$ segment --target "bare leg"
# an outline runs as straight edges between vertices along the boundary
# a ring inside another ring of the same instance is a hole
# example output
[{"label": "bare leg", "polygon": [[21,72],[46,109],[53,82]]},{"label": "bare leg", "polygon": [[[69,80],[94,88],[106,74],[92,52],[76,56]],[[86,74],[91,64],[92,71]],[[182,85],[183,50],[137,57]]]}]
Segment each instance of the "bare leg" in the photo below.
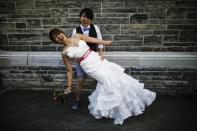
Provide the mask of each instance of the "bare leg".
[{"label": "bare leg", "polygon": [[84,82],[86,78],[81,76],[82,77],[78,77],[77,81],[76,90],[76,100],[79,101],[80,99],[80,95],[82,88],[84,84]]}]

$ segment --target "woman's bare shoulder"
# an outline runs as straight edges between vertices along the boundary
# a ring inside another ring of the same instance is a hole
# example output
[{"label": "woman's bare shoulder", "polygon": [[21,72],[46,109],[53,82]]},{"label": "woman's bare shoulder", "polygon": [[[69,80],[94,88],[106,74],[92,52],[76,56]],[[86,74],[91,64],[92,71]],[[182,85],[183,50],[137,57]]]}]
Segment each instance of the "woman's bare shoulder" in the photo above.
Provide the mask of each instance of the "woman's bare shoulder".
[{"label": "woman's bare shoulder", "polygon": [[61,52],[62,55],[66,55],[68,51],[68,47],[70,46],[65,46]]},{"label": "woman's bare shoulder", "polygon": [[80,39],[79,35],[75,34],[77,35],[75,35],[70,38],[69,38],[71,46],[78,46],[79,41]]}]

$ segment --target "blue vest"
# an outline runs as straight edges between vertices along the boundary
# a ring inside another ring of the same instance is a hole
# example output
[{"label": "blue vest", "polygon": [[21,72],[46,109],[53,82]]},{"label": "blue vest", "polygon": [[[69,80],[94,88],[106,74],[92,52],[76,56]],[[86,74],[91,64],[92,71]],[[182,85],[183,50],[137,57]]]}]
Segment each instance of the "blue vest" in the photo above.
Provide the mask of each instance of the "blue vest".
[{"label": "blue vest", "polygon": [[[89,36],[92,37],[97,38],[97,35],[96,30],[93,24],[90,25]],[[91,49],[95,51],[96,52],[97,52],[98,46],[99,45],[92,43],[94,44],[90,43],[87,42],[87,44],[90,48]],[[76,28],[76,32],[80,34],[83,34],[83,32],[80,26],[79,26]]]}]

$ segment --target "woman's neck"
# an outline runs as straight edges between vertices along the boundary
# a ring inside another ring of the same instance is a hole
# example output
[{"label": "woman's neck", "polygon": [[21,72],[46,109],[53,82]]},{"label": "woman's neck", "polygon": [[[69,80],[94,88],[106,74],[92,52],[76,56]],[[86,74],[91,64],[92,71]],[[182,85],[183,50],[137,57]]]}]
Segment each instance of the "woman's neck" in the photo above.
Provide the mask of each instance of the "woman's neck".
[{"label": "woman's neck", "polygon": [[71,45],[71,41],[69,39],[65,39],[67,40],[63,40],[65,41],[63,42],[65,46],[67,46]]}]

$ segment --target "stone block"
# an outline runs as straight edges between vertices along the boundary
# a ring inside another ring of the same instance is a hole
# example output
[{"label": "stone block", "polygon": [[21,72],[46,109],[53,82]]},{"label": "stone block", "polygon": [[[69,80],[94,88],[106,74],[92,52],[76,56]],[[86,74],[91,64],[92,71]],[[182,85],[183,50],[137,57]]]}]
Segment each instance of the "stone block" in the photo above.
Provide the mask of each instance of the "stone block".
[{"label": "stone block", "polygon": [[22,29],[12,30],[12,32],[7,33],[10,34],[40,34],[41,35],[43,33],[48,32],[48,30],[41,29],[35,28],[36,29],[30,28],[28,29]]},{"label": "stone block", "polygon": [[89,2],[124,2],[124,0],[86,0]]},{"label": "stone block", "polygon": [[0,22],[2,23],[3,22],[7,22],[6,16],[4,16],[0,15]]},{"label": "stone block", "polygon": [[81,8],[82,7],[82,3],[80,2],[71,1],[68,1],[64,2],[56,2],[58,3],[50,2],[46,3],[48,2],[36,2],[35,4],[35,8],[38,9],[42,9],[57,8]]},{"label": "stone block", "polygon": [[180,1],[175,1],[175,6],[178,7],[197,7],[196,1],[195,0],[191,0],[187,1],[182,0]]},{"label": "stone block", "polygon": [[196,24],[192,24],[188,25],[184,24],[186,25],[167,25],[167,29],[180,29],[178,30],[183,29],[181,30],[186,29],[197,29],[197,25]]},{"label": "stone block", "polygon": [[150,19],[165,19],[166,18],[166,14],[164,13],[150,13],[149,18]]},{"label": "stone block", "polygon": [[43,25],[62,25],[62,19],[60,18],[54,18],[50,19],[42,19]]},{"label": "stone block", "polygon": [[40,46],[36,45],[38,46],[32,45],[30,47],[29,45],[29,50],[32,51],[56,51],[56,49],[57,51],[56,46],[44,46],[38,45]]},{"label": "stone block", "polygon": [[151,8],[147,8],[149,7],[147,6],[143,7],[139,7],[138,9],[138,13],[154,13],[152,14],[157,13],[165,14],[166,12],[166,8],[162,7]]},{"label": "stone block", "polygon": [[96,24],[129,24],[129,18],[112,18],[114,17],[108,18],[97,18],[99,17],[95,18],[93,22]]},{"label": "stone block", "polygon": [[[39,77],[43,77],[41,75],[47,75],[47,71],[45,70],[38,70],[34,72],[38,74],[39,74]],[[31,64],[31,66],[32,66],[32,65]]]},{"label": "stone block", "polygon": [[193,7],[195,8],[191,7],[189,8],[188,9],[189,14],[190,13],[195,12],[197,12],[197,8]]},{"label": "stone block", "polygon": [[17,9],[16,12],[16,14],[21,15],[28,15],[26,14],[31,15],[40,15],[47,14],[51,14],[50,10],[51,11],[50,9]]},{"label": "stone block", "polygon": [[189,42],[166,42],[168,43],[163,42],[163,46],[181,46],[185,47],[186,46],[196,46],[197,43]]},{"label": "stone block", "polygon": [[194,47],[185,47],[185,50],[183,51],[188,52],[196,52],[196,46],[192,46]]},{"label": "stone block", "polygon": [[152,24],[166,24],[166,19],[149,19],[149,22],[147,23]]},{"label": "stone block", "polygon": [[42,41],[42,45],[46,46],[47,45],[52,45],[56,46],[57,44],[51,41]]},{"label": "stone block", "polygon": [[177,35],[165,35],[163,39],[163,42],[177,42],[179,38],[179,36]]},{"label": "stone block", "polygon": [[7,34],[0,34],[0,38],[2,46],[3,45],[8,45],[8,43]]},{"label": "stone block", "polygon": [[1,79],[4,78],[5,78],[5,79],[10,77],[9,70],[0,70],[0,73]]},{"label": "stone block", "polygon": [[144,45],[145,45],[148,46],[146,45],[151,46],[161,46],[162,42],[162,36],[158,36],[152,35],[154,36],[144,36]]},{"label": "stone block", "polygon": [[148,23],[148,14],[134,14],[130,16],[130,23],[138,23],[136,24],[143,23]]},{"label": "stone block", "polygon": [[[94,14],[95,13],[101,13],[101,3],[97,2],[84,2],[83,1],[81,10],[84,8],[91,8]],[[80,12],[81,11],[77,12],[75,12],[79,14]]]},{"label": "stone block", "polygon": [[135,8],[124,8],[120,9],[114,8],[112,9],[102,9],[102,13],[136,13],[137,11],[137,9]]},{"label": "stone block", "polygon": [[162,46],[164,47],[154,47],[154,52],[184,52],[185,50],[185,48],[183,47],[175,47],[177,46],[172,47],[168,47]]},{"label": "stone block", "polygon": [[101,25],[100,28],[101,34],[119,34],[120,32],[120,25]]},{"label": "stone block", "polygon": [[12,15],[8,14],[7,17],[8,18],[20,19],[21,18],[51,18],[51,14],[38,14],[30,15],[26,14],[22,15],[18,14]]},{"label": "stone block", "polygon": [[5,33],[10,30],[13,29],[15,29],[16,28],[14,23],[0,23],[0,33]]},{"label": "stone block", "polygon": [[178,35],[179,33],[179,31],[177,30],[154,30],[153,33],[155,35]]},{"label": "stone block", "polygon": [[178,39],[182,42],[196,42],[197,41],[197,37],[196,37],[197,35],[197,31],[195,30],[184,30],[180,32],[180,39]]},{"label": "stone block", "polygon": [[115,41],[128,40],[142,40],[142,36],[138,35],[115,35],[114,38]]},{"label": "stone block", "polygon": [[42,38],[40,34],[8,34],[8,37],[9,41],[35,41],[42,40]]},{"label": "stone block", "polygon": [[14,45],[0,45],[0,49],[3,51],[29,51],[29,46],[25,46],[17,45],[18,46]]},{"label": "stone block", "polygon": [[16,28],[22,29],[26,29],[26,23],[16,23]]},{"label": "stone block", "polygon": [[41,70],[41,67],[31,66],[18,66],[18,70],[31,70],[33,72],[36,70]]},{"label": "stone block", "polygon": [[74,24],[79,25],[80,21],[79,22],[79,18],[64,18],[63,21],[63,25],[65,25]]},{"label": "stone block", "polygon": [[123,2],[102,2],[101,5],[102,3],[102,8],[124,8],[125,7],[125,3]]},{"label": "stone block", "polygon": [[125,6],[128,7],[137,7],[144,8],[146,6],[147,2],[146,0],[141,0],[135,1],[137,0],[126,0],[125,2]]},{"label": "stone block", "polygon": [[195,19],[167,19],[166,22],[166,24],[196,24],[197,22],[197,20]]},{"label": "stone block", "polygon": [[187,19],[197,19],[197,13],[187,13]]},{"label": "stone block", "polygon": [[169,89],[172,89],[179,90],[187,88],[187,89],[191,89],[192,85],[186,81],[177,81],[173,80],[175,81],[163,81],[164,86]]},{"label": "stone block", "polygon": [[[79,18],[79,14],[82,9],[80,8],[70,8],[68,9],[69,15],[70,16],[74,15],[75,17]],[[94,13],[95,13],[95,12],[94,11]]]},{"label": "stone block", "polygon": [[129,46],[127,47],[132,46],[142,46],[142,44],[143,44],[141,40],[134,40],[126,41],[122,40],[124,41],[117,41],[113,42],[113,46]]},{"label": "stone block", "polygon": [[153,47],[149,47],[139,46],[108,46],[104,49],[106,49],[106,51],[110,51],[115,52],[117,51],[126,52],[124,51],[129,52],[152,52],[153,51]]},{"label": "stone block", "polygon": [[[60,2],[63,3],[70,2],[70,0],[36,0],[36,2],[49,3],[56,3]],[[87,0],[72,0],[72,2],[85,2]]]},{"label": "stone block", "polygon": [[112,17],[122,17],[120,18],[124,17],[128,17],[127,18],[129,17],[129,13],[101,13],[103,14],[99,13],[95,13],[95,17],[97,18],[98,17],[107,17],[105,18]]},{"label": "stone block", "polygon": [[166,8],[175,7],[175,2],[171,0],[150,0],[152,1],[147,1],[146,7],[151,9],[155,9],[160,8],[158,9],[162,8]]},{"label": "stone block", "polygon": [[42,25],[41,20],[41,19],[27,19],[27,28],[42,28],[41,23]]},{"label": "stone block", "polygon": [[165,29],[166,27],[166,25],[162,24],[129,24],[127,25],[121,25],[121,29],[134,30],[150,30]]},{"label": "stone block", "polygon": [[170,19],[182,19],[186,18],[187,9],[185,8],[169,8],[167,11],[167,18]]},{"label": "stone block", "polygon": [[21,46],[21,45],[25,46],[32,45],[41,45],[41,42],[37,41],[33,42],[29,41],[31,42],[25,42],[27,41],[19,42],[21,41],[17,42],[13,41],[14,42],[9,42],[9,45]]},{"label": "stone block", "polygon": [[139,34],[139,31],[138,30],[134,30],[125,28],[121,28],[121,34],[126,34],[135,35]]},{"label": "stone block", "polygon": [[192,80],[197,81],[197,71],[184,71],[183,74],[183,80],[187,80],[192,81]]},{"label": "stone block", "polygon": [[16,10],[15,7],[15,3],[13,2],[1,1],[0,8],[0,14],[12,14],[16,13],[15,10]]},{"label": "stone block", "polygon": [[34,1],[22,0],[17,0],[16,3],[16,9],[34,9],[35,7],[35,1],[33,0]]},{"label": "stone block", "polygon": [[59,17],[68,17],[69,16],[68,9],[62,8],[54,8],[56,9],[51,9],[52,14],[52,18]]},{"label": "stone block", "polygon": [[102,39],[107,40],[112,40],[113,38],[113,36],[111,35],[107,35],[103,34],[102,37]]}]

